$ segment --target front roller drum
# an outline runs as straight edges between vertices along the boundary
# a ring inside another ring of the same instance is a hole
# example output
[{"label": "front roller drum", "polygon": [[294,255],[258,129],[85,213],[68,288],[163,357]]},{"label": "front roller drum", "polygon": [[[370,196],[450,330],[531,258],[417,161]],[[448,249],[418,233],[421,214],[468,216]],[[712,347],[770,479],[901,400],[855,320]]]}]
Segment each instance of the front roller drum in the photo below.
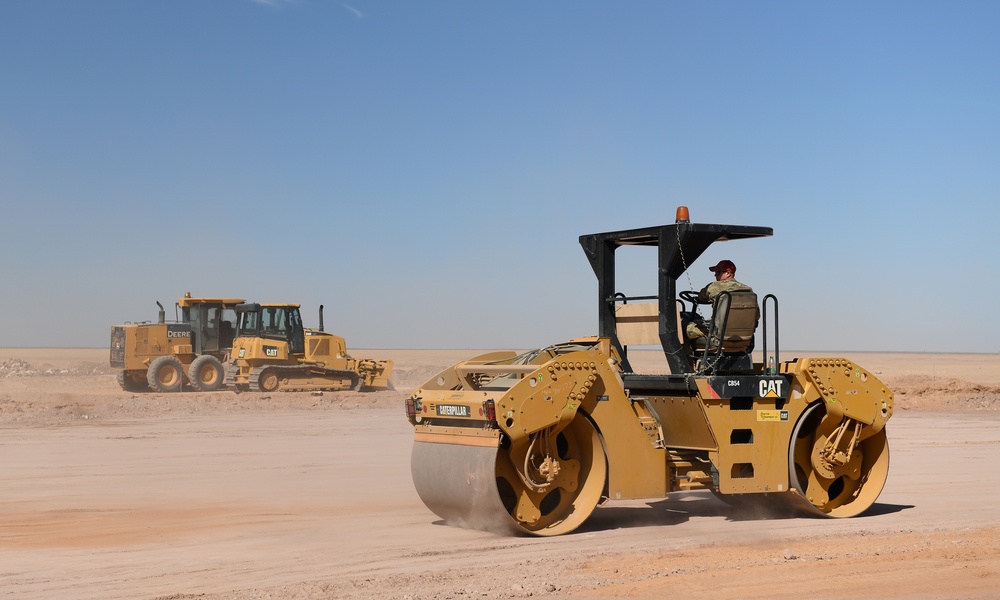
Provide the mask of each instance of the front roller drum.
[{"label": "front roller drum", "polygon": [[497,493],[496,482],[496,463],[499,449],[495,447],[483,447],[427,442],[414,442],[411,457],[411,467],[414,485],[421,499],[428,508],[451,525],[506,534],[516,534],[520,531],[516,523],[507,512]]},{"label": "front roller drum", "polygon": [[[814,403],[802,413],[793,431],[789,449],[789,484],[797,494],[799,506],[815,515],[830,517],[851,517],[859,515],[872,506],[881,492],[887,479],[889,463],[889,451],[885,428],[852,444],[841,443],[838,448],[833,442],[838,434],[837,423],[828,422],[823,403]],[[835,455],[840,461],[826,461],[823,456]],[[844,428],[848,441],[852,433],[849,426]],[[835,447],[842,451],[838,454],[829,451]],[[845,439],[845,435],[840,433],[840,440]]]},{"label": "front roller drum", "polygon": [[[574,530],[587,519],[602,497],[607,477],[607,463],[600,438],[591,422],[579,413],[569,426],[553,435],[552,452],[546,461],[537,447],[519,451],[505,441],[488,447],[419,441],[414,443],[411,459],[411,468],[415,487],[424,504],[448,524],[503,534],[558,535]],[[533,467],[540,464],[559,465],[559,475],[546,485]]]}]

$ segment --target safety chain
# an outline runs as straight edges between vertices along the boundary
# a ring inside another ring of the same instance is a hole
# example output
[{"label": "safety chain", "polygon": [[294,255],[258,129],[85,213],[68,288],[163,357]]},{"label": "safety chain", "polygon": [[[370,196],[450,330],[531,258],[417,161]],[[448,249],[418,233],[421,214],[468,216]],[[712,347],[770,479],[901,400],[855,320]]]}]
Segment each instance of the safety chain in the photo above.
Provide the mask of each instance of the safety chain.
[{"label": "safety chain", "polygon": [[[688,285],[689,289],[693,290],[694,286],[690,276],[689,267],[683,252],[683,246],[680,235],[681,226],[677,226],[675,229],[679,253],[684,271],[688,281]],[[697,311],[697,305],[696,303],[693,310]]]},{"label": "safety chain", "polygon": [[[688,288],[694,291],[694,285],[690,275],[690,270],[683,252],[683,245],[680,234],[681,226],[678,224],[675,229],[678,251],[681,259],[683,270],[688,282]],[[687,373],[685,376],[685,385],[690,391],[691,387],[691,379],[696,373]],[[697,303],[693,303],[692,312],[699,315]],[[686,339],[686,332],[683,331],[679,333]]]}]

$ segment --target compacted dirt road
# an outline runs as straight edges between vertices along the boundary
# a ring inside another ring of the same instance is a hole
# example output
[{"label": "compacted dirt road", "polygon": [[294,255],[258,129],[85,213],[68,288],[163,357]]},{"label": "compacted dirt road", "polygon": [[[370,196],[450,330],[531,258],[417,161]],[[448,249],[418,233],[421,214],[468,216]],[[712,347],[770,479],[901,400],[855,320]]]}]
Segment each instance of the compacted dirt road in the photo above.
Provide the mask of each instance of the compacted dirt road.
[{"label": "compacted dirt road", "polygon": [[608,503],[575,533],[555,538],[514,538],[445,526],[421,504],[410,481],[409,458],[412,432],[401,407],[404,396],[442,368],[476,351],[371,351],[371,355],[396,359],[395,390],[369,393],[307,394],[132,394],[117,389],[103,350],[1,349],[0,354],[0,598],[170,599],[497,598],[845,598],[996,598],[1000,589],[1000,523],[996,499],[1000,482],[1000,358],[995,355],[848,355],[886,381],[896,392],[896,413],[887,427],[892,458],[888,483],[874,508],[862,517],[842,520],[776,517],[740,512],[699,491],[646,501]]}]

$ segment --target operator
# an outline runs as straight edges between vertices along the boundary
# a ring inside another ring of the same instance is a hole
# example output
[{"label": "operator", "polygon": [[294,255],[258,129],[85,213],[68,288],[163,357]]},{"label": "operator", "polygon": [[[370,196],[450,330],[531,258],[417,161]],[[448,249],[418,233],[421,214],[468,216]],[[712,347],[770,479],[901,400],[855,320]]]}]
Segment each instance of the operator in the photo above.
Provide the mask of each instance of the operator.
[{"label": "operator", "polygon": [[[704,304],[712,304],[720,293],[738,291],[753,291],[750,286],[738,282],[735,278],[736,266],[731,260],[721,260],[718,264],[709,268],[715,275],[715,280],[704,287],[698,294],[698,302]],[[697,312],[685,312],[680,313],[685,330],[685,335],[688,340],[693,340],[703,337],[707,337],[710,326]]]}]

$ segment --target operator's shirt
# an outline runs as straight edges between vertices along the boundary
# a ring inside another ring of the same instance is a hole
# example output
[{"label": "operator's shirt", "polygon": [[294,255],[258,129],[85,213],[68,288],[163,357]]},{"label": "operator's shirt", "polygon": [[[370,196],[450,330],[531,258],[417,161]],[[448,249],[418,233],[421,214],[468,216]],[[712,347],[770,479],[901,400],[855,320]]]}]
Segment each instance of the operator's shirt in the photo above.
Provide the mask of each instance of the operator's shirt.
[{"label": "operator's shirt", "polygon": [[751,287],[730,278],[722,281],[714,281],[705,286],[698,294],[699,302],[707,304],[713,303],[716,297],[723,292],[746,291],[752,291]]}]

